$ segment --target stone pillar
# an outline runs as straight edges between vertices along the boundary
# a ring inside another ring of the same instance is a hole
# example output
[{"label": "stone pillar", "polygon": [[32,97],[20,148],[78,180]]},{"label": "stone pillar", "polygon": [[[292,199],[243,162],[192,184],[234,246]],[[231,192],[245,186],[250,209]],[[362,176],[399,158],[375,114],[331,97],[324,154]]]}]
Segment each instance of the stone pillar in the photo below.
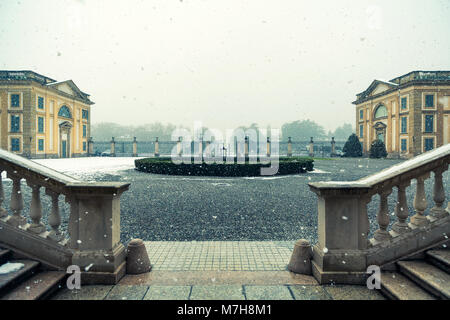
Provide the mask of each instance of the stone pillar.
[{"label": "stone pillar", "polygon": [[244,150],[244,156],[246,160],[248,159],[249,155],[249,140],[248,136],[245,137]]},{"label": "stone pillar", "polygon": [[331,144],[331,157],[335,156],[336,155],[336,151],[335,147],[336,141],[335,143],[334,137],[332,137]]},{"label": "stone pillar", "polygon": [[155,142],[155,151],[154,153],[155,157],[159,157],[160,156],[159,151],[159,144],[158,137],[156,137]]},{"label": "stone pillar", "polygon": [[137,147],[137,142],[136,137],[134,137],[133,144],[132,149],[133,147],[133,157],[137,157],[138,156]]},{"label": "stone pillar", "polygon": [[94,155],[94,142],[91,136],[88,141],[88,156],[90,156]]},{"label": "stone pillar", "polygon": [[267,151],[266,149],[267,153],[267,157],[270,157],[271,155],[271,144],[270,137],[267,137]]},{"label": "stone pillar", "polygon": [[182,155],[181,138],[181,137],[179,137],[177,143],[177,155],[180,156]]},{"label": "stone pillar", "polygon": [[365,284],[366,278],[366,250],[368,246],[369,219],[367,213],[367,204],[371,199],[368,188],[353,189],[351,193],[345,188],[341,187],[331,188],[320,182],[309,183],[310,188],[318,197],[318,241],[313,250],[313,260],[312,267],[314,276],[321,284],[340,283]]},{"label": "stone pillar", "polygon": [[114,157],[116,156],[115,151],[115,141],[113,136],[111,142],[111,147],[110,154],[113,158]]},{"label": "stone pillar", "polygon": [[210,145],[211,141],[206,141],[205,152],[205,157],[206,159],[210,159],[211,158],[211,154]]},{"label": "stone pillar", "polygon": [[291,137],[288,137],[288,146],[287,155],[288,157],[292,157],[292,144]]},{"label": "stone pillar", "polygon": [[309,155],[310,157],[314,157],[314,143],[313,138],[312,136],[309,144]]},{"label": "stone pillar", "polygon": [[202,160],[203,158],[203,137],[201,136],[199,140],[199,159]]},{"label": "stone pillar", "polygon": [[81,284],[116,284],[125,273],[126,263],[126,249],[120,241],[120,195],[129,188],[130,183],[103,182],[105,183],[80,184],[80,183],[67,184],[68,198],[70,205],[70,216],[68,230],[70,237],[68,246],[73,252],[71,264],[79,266],[81,270]]}]

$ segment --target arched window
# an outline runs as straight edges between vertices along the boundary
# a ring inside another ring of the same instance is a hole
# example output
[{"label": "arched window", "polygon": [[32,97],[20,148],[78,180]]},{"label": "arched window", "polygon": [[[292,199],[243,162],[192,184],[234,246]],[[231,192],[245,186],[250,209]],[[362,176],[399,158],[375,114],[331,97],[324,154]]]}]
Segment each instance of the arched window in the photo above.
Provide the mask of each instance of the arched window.
[{"label": "arched window", "polygon": [[68,118],[72,118],[72,116],[69,108],[65,105],[64,105],[59,109],[58,116]]},{"label": "arched window", "polygon": [[376,119],[380,118],[387,117],[387,108],[383,105],[379,105],[376,110],[375,113],[374,118]]}]

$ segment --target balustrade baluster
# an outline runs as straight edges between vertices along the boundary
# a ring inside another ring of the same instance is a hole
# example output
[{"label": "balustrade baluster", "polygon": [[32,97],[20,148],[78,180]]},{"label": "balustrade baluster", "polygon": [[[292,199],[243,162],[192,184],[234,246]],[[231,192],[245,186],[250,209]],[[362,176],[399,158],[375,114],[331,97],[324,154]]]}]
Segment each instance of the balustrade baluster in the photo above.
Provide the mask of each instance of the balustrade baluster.
[{"label": "balustrade baluster", "polygon": [[431,175],[428,173],[423,175],[416,178],[417,184],[416,193],[414,199],[414,206],[416,213],[411,219],[411,224],[418,226],[422,226],[428,223],[428,221],[424,213],[427,207],[427,202],[425,192],[424,181]]},{"label": "balustrade baluster", "polygon": [[59,228],[61,224],[61,220],[59,208],[59,194],[48,189],[46,189],[45,193],[51,197],[52,205],[52,209],[50,214],[48,218],[48,222],[50,226],[52,229],[49,234],[48,237],[50,239],[57,242],[61,241],[63,239],[63,235],[60,230]]},{"label": "balustrade baluster", "polygon": [[374,237],[376,241],[381,241],[390,240],[391,236],[387,230],[390,220],[388,209],[387,199],[392,190],[391,188],[386,188],[379,192],[380,197],[380,201],[379,210],[377,214],[377,220],[379,225],[379,229],[375,231]]},{"label": "balustrade baluster", "polygon": [[445,197],[445,192],[442,175],[447,169],[449,165],[445,165],[445,166],[437,168],[433,170],[435,175],[433,198],[435,205],[430,212],[430,216],[431,216],[437,219],[445,217],[449,214],[444,207]]},{"label": "balustrade baluster", "polygon": [[3,208],[4,196],[4,191],[3,187],[2,176],[1,175],[3,171],[0,171],[0,218],[4,217],[8,215],[7,211]]},{"label": "balustrade baluster", "polygon": [[28,183],[28,185],[32,190],[32,196],[30,206],[30,217],[32,222],[28,230],[29,231],[35,234],[43,233],[46,229],[44,225],[41,221],[42,215],[42,209],[40,195],[40,188],[42,187],[33,183]]},{"label": "balustrade baluster", "polygon": [[395,210],[396,215],[399,220],[393,224],[392,229],[394,231],[401,234],[410,230],[406,221],[409,215],[409,211],[407,203],[406,192],[406,188],[410,185],[410,181],[406,183],[402,183],[397,186],[398,191],[398,195],[397,204]]},{"label": "balustrade baluster", "polygon": [[16,227],[26,224],[26,219],[22,216],[23,204],[23,200],[21,190],[21,177],[13,173],[8,172],[8,176],[13,182],[10,207],[13,214],[8,221],[8,223]]}]

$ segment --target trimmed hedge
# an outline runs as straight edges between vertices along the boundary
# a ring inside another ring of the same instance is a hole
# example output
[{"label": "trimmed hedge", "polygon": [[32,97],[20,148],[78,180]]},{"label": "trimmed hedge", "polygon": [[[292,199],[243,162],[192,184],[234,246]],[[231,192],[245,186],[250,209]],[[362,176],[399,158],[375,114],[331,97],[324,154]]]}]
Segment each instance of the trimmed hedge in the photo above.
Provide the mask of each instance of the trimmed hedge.
[{"label": "trimmed hedge", "polygon": [[[232,163],[234,164],[220,163],[208,164],[204,163],[200,164],[191,163],[185,164],[176,164],[172,162],[171,158],[147,158],[135,160],[135,164],[136,170],[150,173],[172,175],[199,176],[261,176],[261,167],[270,167],[270,164],[254,163],[248,163],[248,161],[244,164]],[[294,157],[279,157],[279,167],[277,175],[297,174],[313,170],[313,164],[314,160],[312,158]]]}]

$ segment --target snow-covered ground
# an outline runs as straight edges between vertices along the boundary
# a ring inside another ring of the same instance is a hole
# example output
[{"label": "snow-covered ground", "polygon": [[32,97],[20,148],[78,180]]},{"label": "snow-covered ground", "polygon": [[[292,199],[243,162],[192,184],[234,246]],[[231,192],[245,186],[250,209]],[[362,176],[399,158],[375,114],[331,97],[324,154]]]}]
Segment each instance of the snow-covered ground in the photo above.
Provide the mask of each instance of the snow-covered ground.
[{"label": "snow-covered ground", "polygon": [[[141,159],[141,157],[83,157],[79,158],[51,159],[34,159],[33,161],[52,169],[81,180],[88,181],[95,180],[106,175],[120,175],[120,172],[126,170],[134,169],[135,167],[134,161],[137,159]],[[287,176],[251,177],[242,177],[245,179],[259,179],[264,180],[283,179],[293,177],[290,175]],[[202,179],[199,177],[169,177],[172,179]],[[318,169],[314,169],[311,173],[318,173],[325,174],[329,172]],[[6,170],[2,174],[2,178],[5,180],[10,180],[6,178]],[[303,175],[293,175],[296,177],[303,177]],[[208,176],[208,180],[215,179]],[[215,180],[221,180],[224,178],[218,178]]]},{"label": "snow-covered ground", "polygon": [[135,167],[134,161],[141,158],[133,157],[84,157],[80,158],[50,159],[40,159],[32,160],[40,164],[55,170],[80,179],[87,180],[95,178],[99,175],[108,174],[116,174],[121,171],[125,170],[134,169]]}]

